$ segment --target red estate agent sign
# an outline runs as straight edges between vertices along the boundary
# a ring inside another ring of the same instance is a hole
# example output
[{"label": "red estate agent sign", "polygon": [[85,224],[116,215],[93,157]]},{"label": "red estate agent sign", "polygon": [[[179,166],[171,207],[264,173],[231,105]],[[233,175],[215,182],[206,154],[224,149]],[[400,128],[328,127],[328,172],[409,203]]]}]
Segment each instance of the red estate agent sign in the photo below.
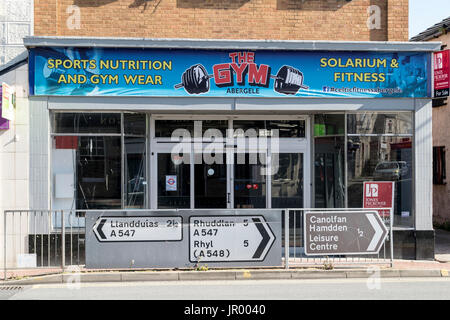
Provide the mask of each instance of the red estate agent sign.
[{"label": "red estate agent sign", "polygon": [[442,97],[449,96],[450,80],[450,55],[449,50],[444,50],[446,51],[441,51],[434,53],[434,97]]},{"label": "red estate agent sign", "polygon": [[[385,210],[378,210],[380,216],[385,217],[389,216],[391,211],[393,211],[394,187],[394,182],[384,182],[373,181],[369,182],[364,182],[364,186],[363,207],[370,209],[384,208]],[[385,208],[391,208],[389,211]]]}]

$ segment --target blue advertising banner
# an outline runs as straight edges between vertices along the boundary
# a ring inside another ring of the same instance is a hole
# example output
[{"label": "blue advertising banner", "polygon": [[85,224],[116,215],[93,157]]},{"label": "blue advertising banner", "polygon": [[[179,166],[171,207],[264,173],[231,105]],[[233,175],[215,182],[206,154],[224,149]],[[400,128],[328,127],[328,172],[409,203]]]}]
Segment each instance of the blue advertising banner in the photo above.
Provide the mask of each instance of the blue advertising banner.
[{"label": "blue advertising banner", "polygon": [[222,97],[357,97],[361,98],[394,97],[431,97],[430,53],[401,52],[395,53],[372,52],[306,51],[273,51],[160,49],[88,48],[46,48],[30,48],[30,93],[36,95],[105,96],[146,96],[169,97],[193,96]]}]

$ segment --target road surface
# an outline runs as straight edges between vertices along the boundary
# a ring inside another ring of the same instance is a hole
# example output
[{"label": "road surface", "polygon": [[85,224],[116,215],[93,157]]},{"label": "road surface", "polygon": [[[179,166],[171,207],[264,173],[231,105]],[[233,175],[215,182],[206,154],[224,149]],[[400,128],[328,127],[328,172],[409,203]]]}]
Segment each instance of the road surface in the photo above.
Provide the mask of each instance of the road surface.
[{"label": "road surface", "polygon": [[317,300],[340,299],[380,299],[384,300],[399,299],[415,300],[420,299],[446,300],[450,299],[450,278],[394,278],[392,279],[369,279],[350,279],[290,280],[199,281],[145,282],[111,283],[57,284],[26,286],[18,289],[0,290],[0,299],[20,300],[25,299],[125,299],[140,300],[144,299],[167,300],[191,299],[196,300],[213,300],[218,299],[231,300],[255,299],[259,300],[274,299],[290,300],[295,299]]}]

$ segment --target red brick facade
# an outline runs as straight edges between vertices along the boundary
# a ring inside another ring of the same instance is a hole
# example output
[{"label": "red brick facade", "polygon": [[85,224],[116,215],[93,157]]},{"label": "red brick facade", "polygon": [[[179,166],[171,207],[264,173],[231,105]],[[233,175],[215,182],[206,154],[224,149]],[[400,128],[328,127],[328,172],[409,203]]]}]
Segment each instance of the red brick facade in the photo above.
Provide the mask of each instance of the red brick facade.
[{"label": "red brick facade", "polygon": [[[173,38],[248,39],[311,40],[389,41],[408,41],[408,0],[221,0],[58,0],[54,1],[44,0],[35,0],[35,36],[78,36],[119,37]],[[368,29],[367,22],[370,16],[369,7],[376,4],[381,10],[380,21],[381,29]],[[71,8],[72,4],[78,6],[80,10],[79,28],[68,27],[75,15]]]}]

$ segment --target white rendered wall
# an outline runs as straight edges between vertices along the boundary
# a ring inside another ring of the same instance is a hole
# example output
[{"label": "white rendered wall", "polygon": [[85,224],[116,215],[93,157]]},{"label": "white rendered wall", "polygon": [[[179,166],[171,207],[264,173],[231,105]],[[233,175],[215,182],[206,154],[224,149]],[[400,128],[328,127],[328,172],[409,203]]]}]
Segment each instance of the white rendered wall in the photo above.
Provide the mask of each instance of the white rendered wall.
[{"label": "white rendered wall", "polygon": [[0,65],[4,64],[25,50],[23,43],[23,38],[33,34],[33,10],[34,0],[0,0]]},{"label": "white rendered wall", "polygon": [[49,181],[50,177],[49,170],[49,163],[50,159],[49,155],[50,145],[49,113],[47,107],[47,98],[33,97],[30,100],[30,185],[29,191],[30,195],[30,209],[50,209],[50,185]]},{"label": "white rendered wall", "polygon": [[430,99],[417,99],[415,102],[415,108],[416,110],[414,119],[415,125],[414,153],[415,161],[415,208],[416,230],[433,230],[433,149],[432,126],[432,103]]},{"label": "white rendered wall", "polygon": [[[23,65],[5,74],[0,76],[0,83],[5,82],[16,90],[16,101],[15,120],[11,122],[9,130],[0,130],[0,243],[4,243],[4,210],[13,209],[29,209],[29,194],[28,190],[29,186],[29,119],[28,82],[28,65]],[[14,239],[15,246],[14,250],[7,250],[9,264],[15,263],[16,253],[25,253],[27,249],[27,245],[25,237],[28,226],[25,214],[21,218],[17,215],[13,222],[12,218],[7,220],[7,243],[12,243]],[[0,265],[3,265],[3,244],[0,248]]]}]

